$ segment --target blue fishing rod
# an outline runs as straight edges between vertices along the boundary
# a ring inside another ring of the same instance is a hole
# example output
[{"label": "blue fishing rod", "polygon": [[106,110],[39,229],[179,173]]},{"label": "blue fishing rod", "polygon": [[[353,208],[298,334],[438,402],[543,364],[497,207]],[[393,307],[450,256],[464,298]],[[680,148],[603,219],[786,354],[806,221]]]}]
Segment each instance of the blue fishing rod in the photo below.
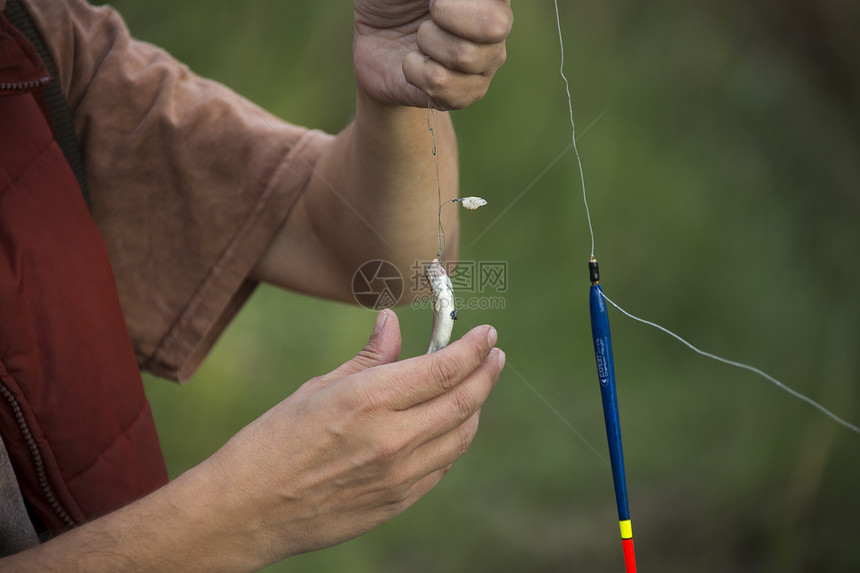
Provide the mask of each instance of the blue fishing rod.
[{"label": "blue fishing rod", "polygon": [[597,260],[592,256],[589,262],[589,269],[591,285],[590,292],[590,312],[595,355],[599,380],[610,459],[615,491],[626,572],[635,573],[636,569],[631,520],[629,511],[616,387],[611,336],[606,301],[599,283],[599,269]]}]

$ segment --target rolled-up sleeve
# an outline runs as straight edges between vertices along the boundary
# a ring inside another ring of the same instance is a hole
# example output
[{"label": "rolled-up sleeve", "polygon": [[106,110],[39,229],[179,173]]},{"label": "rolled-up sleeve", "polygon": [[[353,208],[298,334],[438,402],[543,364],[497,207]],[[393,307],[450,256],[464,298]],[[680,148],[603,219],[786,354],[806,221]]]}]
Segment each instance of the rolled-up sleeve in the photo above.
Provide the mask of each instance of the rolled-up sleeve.
[{"label": "rolled-up sleeve", "polygon": [[56,63],[60,82],[68,101],[82,153],[90,191],[92,212],[108,248],[123,310],[140,366],[158,375],[183,381],[191,376],[221,332],[256,286],[248,277],[252,267],[277,233],[304,187],[323,148],[332,140],[330,135],[286,123],[217,83],[197,77],[163,50],[132,38],[119,15],[109,7],[93,7],[81,0],[31,0],[26,3]]}]

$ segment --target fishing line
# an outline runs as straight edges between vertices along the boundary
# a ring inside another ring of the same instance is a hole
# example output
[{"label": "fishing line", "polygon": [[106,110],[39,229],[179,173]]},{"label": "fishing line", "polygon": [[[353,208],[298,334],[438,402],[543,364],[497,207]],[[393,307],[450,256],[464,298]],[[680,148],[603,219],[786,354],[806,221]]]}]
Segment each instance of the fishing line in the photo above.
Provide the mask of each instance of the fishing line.
[{"label": "fishing line", "polygon": [[443,201],[441,195],[441,183],[436,134],[437,124],[437,110],[432,108],[430,99],[428,96],[428,109],[427,124],[433,143],[432,152],[436,175],[436,184],[438,207],[437,217],[438,229],[438,245],[439,249],[437,257],[444,267],[445,235],[442,222],[442,208],[446,205],[452,203],[458,203],[464,208],[468,210],[475,210],[487,204],[487,201],[480,197],[475,196],[459,197],[454,198]]},{"label": "fishing line", "polygon": [[434,162],[436,177],[436,185],[438,204],[438,212],[437,216],[438,228],[438,255],[437,257],[444,266],[444,260],[443,256],[445,245],[445,236],[441,216],[442,208],[444,204],[441,198],[441,188],[440,173],[436,135],[437,121],[437,111],[431,106],[431,99],[428,95],[427,116],[427,124],[432,140],[432,153]]},{"label": "fishing line", "polygon": [[[707,358],[732,366],[750,371],[758,375],[792,396],[814,407],[831,419],[846,428],[860,435],[860,428],[838,416],[811,398],[791,388],[774,377],[759,369],[746,364],[724,358],[714,354],[701,350],[680,336],[657,323],[640,318],[626,311],[601,292],[603,298],[623,314],[633,320],[657,329],[671,336],[695,352]],[[594,258],[595,244],[595,237],[588,203],[581,159],[576,145],[575,128],[572,99],[569,82],[564,72],[564,47],[559,9],[558,0],[553,0],[554,4],[561,56],[560,73],[564,83],[567,96],[572,134],[572,144],[575,151],[581,180],[583,201],[591,237],[591,257]]]},{"label": "fishing line", "polygon": [[560,50],[560,64],[559,71],[564,82],[568,105],[571,128],[571,142],[576,156],[581,183],[582,197],[585,209],[591,241],[591,258],[594,258],[595,252],[595,237],[587,197],[583,166],[578,148],[576,142],[576,128],[574,120],[572,99],[569,82],[564,72],[564,45],[559,11],[558,0],[554,0],[555,11]]},{"label": "fishing line", "polygon": [[563,414],[553,406],[551,402],[541,394],[539,390],[532,384],[508,361],[506,364],[506,368],[510,369],[543,403],[553,414],[591,450],[603,463],[608,465],[609,461],[594,447],[590,441],[586,439],[584,435],[565,418]]},{"label": "fishing line", "polygon": [[837,423],[854,432],[860,434],[860,427],[846,421],[807,396],[789,387],[774,377],[759,369],[750,365],[728,359],[702,350],[680,336],[660,325],[634,315],[622,308],[603,293],[603,298],[623,314],[633,320],[657,329],[671,336],[695,352],[707,358],[732,366],[750,371],[765,379],[792,396],[814,407]]}]

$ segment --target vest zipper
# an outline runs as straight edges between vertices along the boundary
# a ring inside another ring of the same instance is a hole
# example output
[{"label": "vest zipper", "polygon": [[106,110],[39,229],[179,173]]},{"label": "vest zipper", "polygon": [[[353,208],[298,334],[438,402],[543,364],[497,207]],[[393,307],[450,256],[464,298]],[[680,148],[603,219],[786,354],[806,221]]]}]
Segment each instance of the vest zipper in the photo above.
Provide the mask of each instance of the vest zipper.
[{"label": "vest zipper", "polygon": [[6,385],[0,382],[0,391],[10,405],[14,414],[20,430],[30,450],[42,492],[50,504],[52,508],[68,527],[74,527],[76,523],[61,505],[49,483],[41,454],[22,412],[20,405],[15,397]]},{"label": "vest zipper", "polygon": [[39,79],[25,82],[20,82],[8,83],[0,82],[0,90],[7,91],[27,90],[39,87],[45,85],[50,81],[50,77],[44,77]]}]

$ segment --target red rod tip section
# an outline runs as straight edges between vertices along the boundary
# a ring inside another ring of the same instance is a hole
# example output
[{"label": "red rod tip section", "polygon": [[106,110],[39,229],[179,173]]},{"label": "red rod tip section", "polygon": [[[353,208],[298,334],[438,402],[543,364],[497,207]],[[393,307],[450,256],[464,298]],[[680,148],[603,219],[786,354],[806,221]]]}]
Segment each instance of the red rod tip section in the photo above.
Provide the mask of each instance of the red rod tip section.
[{"label": "red rod tip section", "polygon": [[636,567],[634,550],[633,539],[622,539],[622,544],[624,556],[626,573],[636,573]]}]

